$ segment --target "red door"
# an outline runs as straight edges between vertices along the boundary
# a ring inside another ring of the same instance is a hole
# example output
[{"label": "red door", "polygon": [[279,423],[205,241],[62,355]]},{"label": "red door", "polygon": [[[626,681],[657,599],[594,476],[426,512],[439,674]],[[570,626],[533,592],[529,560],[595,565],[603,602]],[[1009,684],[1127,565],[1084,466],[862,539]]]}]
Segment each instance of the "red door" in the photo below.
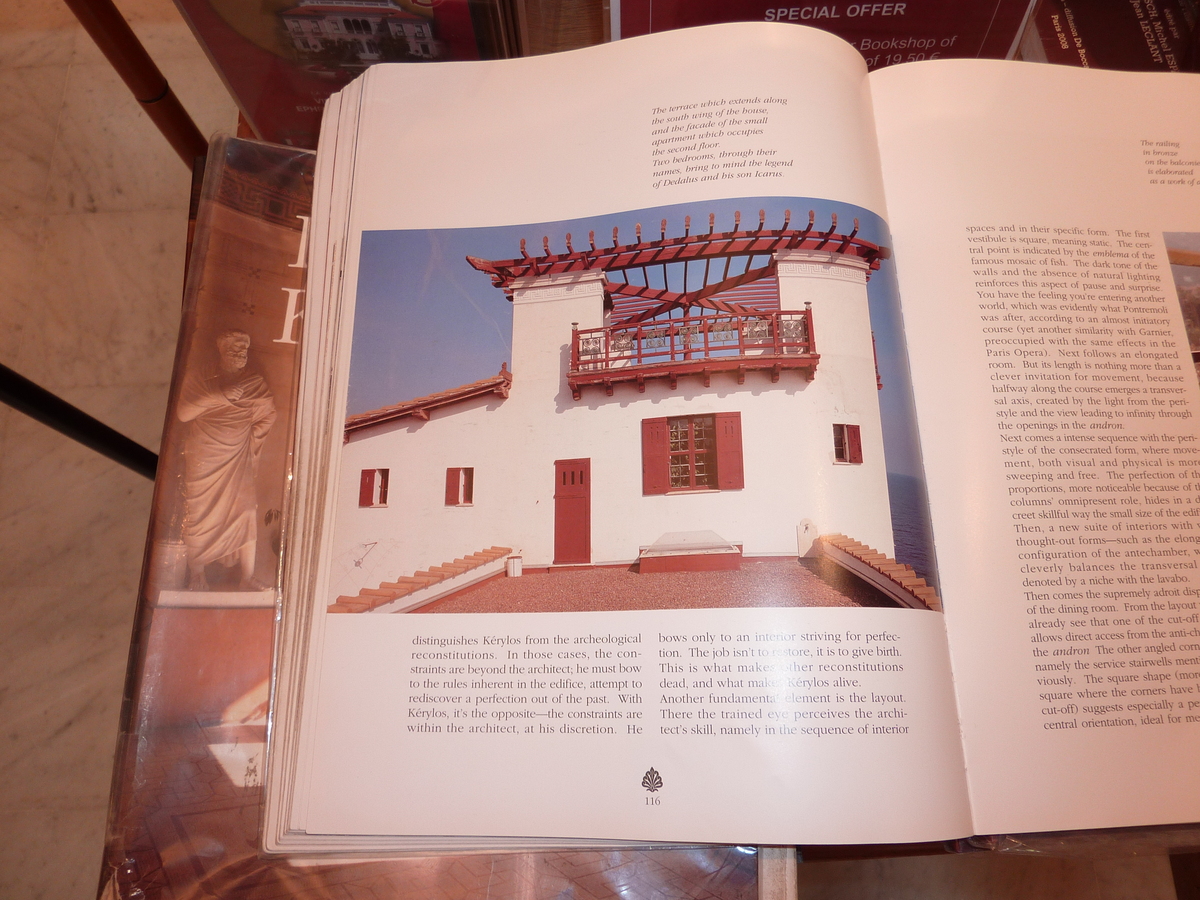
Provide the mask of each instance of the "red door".
[{"label": "red door", "polygon": [[591,562],[590,541],[590,459],[555,460],[555,541],[554,564],[587,564]]}]

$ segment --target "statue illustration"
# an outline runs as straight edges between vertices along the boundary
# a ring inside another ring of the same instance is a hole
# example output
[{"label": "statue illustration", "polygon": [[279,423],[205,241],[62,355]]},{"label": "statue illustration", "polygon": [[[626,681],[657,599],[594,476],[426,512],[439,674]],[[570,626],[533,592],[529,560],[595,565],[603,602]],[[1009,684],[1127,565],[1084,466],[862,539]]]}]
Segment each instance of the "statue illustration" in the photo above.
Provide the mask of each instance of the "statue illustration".
[{"label": "statue illustration", "polygon": [[216,352],[189,371],[183,383],[177,413],[180,420],[189,424],[183,442],[185,512],[182,532],[187,551],[190,591],[210,589],[204,568],[213,562],[239,569],[238,591],[259,591],[269,587],[255,578],[257,531],[257,501],[255,479],[263,443],[276,418],[275,406],[265,378],[247,367],[251,337],[241,330],[228,330],[216,337]]}]

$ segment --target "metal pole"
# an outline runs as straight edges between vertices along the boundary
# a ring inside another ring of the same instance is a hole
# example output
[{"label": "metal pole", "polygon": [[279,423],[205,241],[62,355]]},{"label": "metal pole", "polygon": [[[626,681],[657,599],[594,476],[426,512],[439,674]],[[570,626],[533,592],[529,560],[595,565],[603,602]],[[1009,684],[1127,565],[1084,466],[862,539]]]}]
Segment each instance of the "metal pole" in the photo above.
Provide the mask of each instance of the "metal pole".
[{"label": "metal pole", "polygon": [[195,157],[207,155],[207,142],[173,93],[168,83],[111,0],[64,0],[134,95],[148,115],[184,162],[191,168]]},{"label": "metal pole", "polygon": [[0,401],[139,474],[154,480],[158,459],[157,455],[0,363]]}]

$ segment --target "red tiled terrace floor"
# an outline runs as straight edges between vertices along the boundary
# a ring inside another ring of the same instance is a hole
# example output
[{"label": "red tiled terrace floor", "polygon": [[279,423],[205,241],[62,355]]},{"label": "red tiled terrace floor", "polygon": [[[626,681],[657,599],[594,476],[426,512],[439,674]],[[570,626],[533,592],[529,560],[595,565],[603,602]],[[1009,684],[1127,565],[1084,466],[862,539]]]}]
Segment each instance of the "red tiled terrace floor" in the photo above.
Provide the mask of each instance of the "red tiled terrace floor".
[{"label": "red tiled terrace floor", "polygon": [[549,573],[529,572],[516,579],[500,576],[464,589],[413,611],[423,613],[540,612],[609,611],[685,608],[775,607],[856,607],[897,606],[891,599],[825,559],[761,558],[743,560],[740,570],[730,571],[638,574],[634,567],[569,568],[551,569]]}]

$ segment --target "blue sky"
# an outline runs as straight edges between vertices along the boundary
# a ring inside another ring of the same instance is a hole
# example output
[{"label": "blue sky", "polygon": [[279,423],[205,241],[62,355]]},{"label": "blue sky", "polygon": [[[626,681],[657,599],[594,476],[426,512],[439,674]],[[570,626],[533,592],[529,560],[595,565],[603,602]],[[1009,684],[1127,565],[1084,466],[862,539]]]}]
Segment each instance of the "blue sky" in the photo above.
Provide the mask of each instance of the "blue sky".
[{"label": "blue sky", "polygon": [[[716,231],[733,230],[734,210],[742,211],[742,227],[756,227],[760,208],[767,212],[766,228],[781,228],[785,208],[792,211],[792,226],[806,224],[809,209],[816,211],[816,227],[828,228],[831,213],[837,212],[840,232],[847,233],[856,217],[860,220],[859,237],[890,247],[886,224],[874,214],[857,206],[807,198],[760,197],[666,206],[556,222],[490,228],[363,232],[348,400],[349,415],[375,409],[494,375],[511,356],[511,304],[486,276],[466,263],[467,254],[492,260],[519,257],[521,237],[526,239],[530,255],[541,255],[543,236],[549,236],[551,252],[565,252],[564,235],[570,231],[576,249],[586,247],[588,230],[595,230],[598,245],[610,245],[613,226],[619,227],[621,243],[633,241],[635,223],[642,223],[644,239],[657,239],[661,219],[667,218],[667,234],[682,234],[684,215],[692,215],[692,233],[707,229],[708,213],[716,213]],[[869,281],[868,297],[884,389],[880,394],[889,471],[920,476],[893,261],[888,259]]]}]

